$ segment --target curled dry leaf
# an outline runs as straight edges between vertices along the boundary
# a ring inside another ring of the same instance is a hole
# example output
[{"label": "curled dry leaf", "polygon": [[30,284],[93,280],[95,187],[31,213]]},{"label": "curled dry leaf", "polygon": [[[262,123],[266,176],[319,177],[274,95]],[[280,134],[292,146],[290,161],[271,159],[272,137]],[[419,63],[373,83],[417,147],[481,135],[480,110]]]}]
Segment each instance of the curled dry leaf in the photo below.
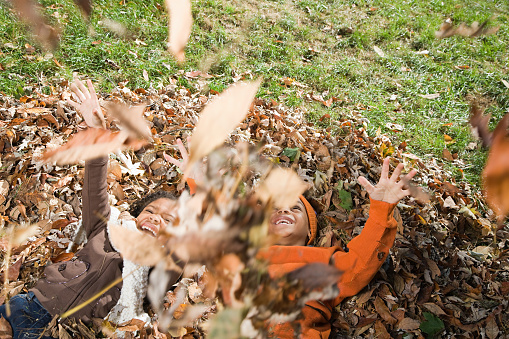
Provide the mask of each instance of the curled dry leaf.
[{"label": "curled dry leaf", "polygon": [[491,147],[486,164],[482,174],[484,190],[487,202],[501,220],[509,214],[509,157],[506,155],[509,154],[509,139],[507,136],[507,128],[509,124],[509,113],[502,118],[493,133]]},{"label": "curled dry leaf", "polygon": [[84,131],[81,131],[76,134],[64,145],[56,149],[46,151],[43,155],[43,160],[46,162],[55,162],[59,165],[72,164],[79,162],[81,160],[88,160],[107,155],[112,152],[122,148],[127,138],[126,134],[122,132],[112,132],[102,129],[90,128]]},{"label": "curled dry leaf", "polygon": [[124,258],[141,265],[150,266],[156,265],[164,256],[164,253],[160,243],[154,238],[148,235],[142,234],[137,231],[129,230],[121,226],[109,224],[109,234],[113,245],[117,248]]},{"label": "curled dry leaf", "polygon": [[186,173],[190,170],[195,162],[205,156],[222,143],[223,143],[229,134],[245,117],[255,96],[261,81],[260,80],[253,82],[239,83],[230,87],[206,106],[202,113],[192,137],[190,149],[190,156]]},{"label": "curled dry leaf", "polygon": [[439,30],[435,32],[435,36],[440,39],[447,38],[455,35],[459,35],[465,37],[477,37],[483,35],[490,35],[496,33],[500,27],[486,27],[489,21],[486,21],[479,25],[479,22],[473,22],[471,26],[469,26],[462,22],[457,28],[451,22],[447,21],[442,23]]},{"label": "curled dry leaf", "polygon": [[29,26],[32,33],[35,37],[42,45],[44,48],[48,49],[55,50],[59,43],[59,32],[54,28],[47,24],[45,19],[37,6],[37,3],[32,0],[10,0],[19,17]]},{"label": "curled dry leaf", "polygon": [[166,7],[169,14],[169,50],[179,62],[185,61],[185,56],[184,49],[188,41],[191,32],[192,22],[191,4],[189,0],[165,0]]},{"label": "curled dry leaf", "polygon": [[146,105],[140,105],[132,107],[128,107],[124,105],[118,104],[111,104],[108,110],[111,115],[115,118],[119,120],[120,124],[124,127],[131,137],[141,139],[151,140],[151,133],[150,128],[147,122],[143,117],[143,115]]},{"label": "curled dry leaf", "polygon": [[297,202],[300,195],[307,189],[307,185],[293,170],[280,168],[277,168],[273,170],[261,185],[257,191],[257,194],[262,201],[268,202],[269,200],[273,202],[276,207],[287,207],[291,206]]}]

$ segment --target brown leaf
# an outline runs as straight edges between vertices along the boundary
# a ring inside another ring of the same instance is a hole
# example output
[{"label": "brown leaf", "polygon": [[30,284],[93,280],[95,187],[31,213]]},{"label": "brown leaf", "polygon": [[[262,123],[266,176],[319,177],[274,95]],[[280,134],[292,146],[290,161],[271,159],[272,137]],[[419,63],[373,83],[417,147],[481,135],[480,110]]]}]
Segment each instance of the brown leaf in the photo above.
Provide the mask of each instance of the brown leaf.
[{"label": "brown leaf", "polygon": [[118,119],[121,125],[126,128],[130,136],[134,138],[150,140],[152,136],[149,125],[143,116],[146,105],[140,105],[132,107],[128,107],[124,105],[120,104],[113,104],[108,106],[108,111],[114,118]]},{"label": "brown leaf", "polygon": [[390,311],[383,300],[379,297],[376,297],[375,302],[374,300],[374,305],[377,312],[382,318],[384,321],[392,325],[396,324],[398,320],[394,318],[390,313]]},{"label": "brown leaf", "polygon": [[424,204],[428,203],[431,199],[431,196],[421,188],[414,185],[408,180],[403,177],[401,180],[404,184],[406,188],[410,191],[410,196],[411,196],[419,202]]},{"label": "brown leaf", "polygon": [[80,8],[87,18],[90,16],[92,9],[92,5],[91,0],[74,0],[75,4]]},{"label": "brown leaf", "polygon": [[29,26],[32,33],[42,45],[44,48],[54,50],[59,45],[59,34],[57,30],[47,24],[36,3],[32,0],[13,0],[11,2],[19,17]]},{"label": "brown leaf", "polygon": [[264,202],[272,201],[277,208],[281,208],[290,207],[298,201],[299,197],[306,189],[307,185],[294,171],[290,169],[277,168],[273,170],[256,191],[259,198]]},{"label": "brown leaf", "polygon": [[0,339],[12,339],[13,337],[13,332],[11,327],[8,321],[2,316],[1,318],[0,316]]},{"label": "brown leaf", "polygon": [[157,239],[149,235],[143,234],[137,231],[129,230],[121,226],[109,224],[109,234],[113,245],[117,248],[124,258],[141,265],[152,266],[164,257],[164,253],[160,244]]},{"label": "brown leaf", "polygon": [[13,281],[18,279],[19,274],[21,266],[23,262],[24,257],[22,255],[17,261],[8,268],[7,275],[8,280]]},{"label": "brown leaf", "polygon": [[447,314],[442,310],[442,308],[441,307],[434,303],[433,303],[429,302],[431,303],[424,303],[423,306],[429,311],[434,314],[438,316]]},{"label": "brown leaf", "polygon": [[207,105],[201,114],[200,119],[197,124],[191,140],[189,163],[186,172],[191,170],[192,164],[206,155],[223,142],[229,134],[244,118],[248,112],[261,81],[259,80],[254,82],[250,82],[240,83],[230,87]]},{"label": "brown leaf", "polygon": [[59,165],[78,163],[81,160],[88,160],[107,155],[111,152],[122,148],[127,138],[126,134],[122,132],[111,132],[103,129],[89,128],[89,129],[76,133],[66,144],[54,150],[46,151],[43,155],[43,160],[46,162],[55,162]]},{"label": "brown leaf", "polygon": [[490,147],[492,140],[492,134],[489,130],[488,124],[491,117],[491,115],[483,116],[484,109],[479,108],[474,102],[469,109],[471,114],[469,123],[470,121],[473,131],[482,141],[484,147]]},{"label": "brown leaf", "polygon": [[496,339],[498,336],[500,332],[497,323],[493,314],[492,314],[487,318],[486,323],[486,334],[489,339]]},{"label": "brown leaf", "polygon": [[184,49],[191,33],[192,22],[193,22],[191,10],[191,4],[189,0],[165,0],[165,4],[169,15],[169,50],[179,62],[185,61],[185,56]]},{"label": "brown leaf", "polygon": [[409,331],[416,330],[418,329],[420,325],[420,321],[412,319],[413,318],[406,318],[402,319],[397,325],[397,330],[402,330]]},{"label": "brown leaf", "polygon": [[442,156],[444,159],[449,161],[453,161],[454,159],[450,151],[446,149],[443,149]]}]

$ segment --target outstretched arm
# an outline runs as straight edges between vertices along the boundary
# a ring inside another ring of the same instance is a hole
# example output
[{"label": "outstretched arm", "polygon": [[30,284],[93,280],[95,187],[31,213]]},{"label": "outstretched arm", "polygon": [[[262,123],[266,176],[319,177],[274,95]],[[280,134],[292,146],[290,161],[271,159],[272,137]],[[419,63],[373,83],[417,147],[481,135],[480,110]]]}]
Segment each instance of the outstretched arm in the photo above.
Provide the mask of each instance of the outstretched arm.
[{"label": "outstretched arm", "polygon": [[[107,175],[108,157],[101,157],[96,159],[85,161],[85,167],[84,184],[82,194],[83,207],[82,210],[82,222],[88,238],[89,239],[105,227],[109,218],[110,212],[107,189]],[[89,127],[101,128],[105,128],[105,120],[94,88],[91,81],[87,80],[88,89],[80,80],[76,79],[70,87],[78,101],[67,99],[67,102],[81,114]]]},{"label": "outstretched arm", "polygon": [[[336,267],[344,272],[339,284],[340,294],[335,300],[335,306],[345,298],[356,294],[368,284],[384,262],[394,242],[396,234],[397,223],[394,218],[395,208],[399,200],[409,195],[409,191],[399,179],[404,164],[399,164],[389,179],[389,158],[386,158],[383,163],[381,177],[377,185],[372,185],[363,177],[359,177],[359,183],[366,189],[370,196],[371,205],[370,206],[369,217],[361,233],[348,244],[349,252],[336,252],[333,256],[333,260]],[[403,178],[408,181],[415,175],[417,171],[413,170]]]}]

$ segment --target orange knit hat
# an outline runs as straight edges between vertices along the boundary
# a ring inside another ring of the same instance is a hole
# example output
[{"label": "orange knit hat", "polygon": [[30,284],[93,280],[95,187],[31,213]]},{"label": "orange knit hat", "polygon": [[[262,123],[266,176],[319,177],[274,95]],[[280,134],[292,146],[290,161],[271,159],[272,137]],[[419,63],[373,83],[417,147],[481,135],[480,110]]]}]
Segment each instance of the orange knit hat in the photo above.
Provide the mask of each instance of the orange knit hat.
[{"label": "orange knit hat", "polygon": [[316,237],[317,233],[317,221],[316,214],[310,203],[309,203],[303,195],[300,195],[299,198],[305,207],[305,208],[309,223],[310,235],[307,244],[308,245],[312,244]]}]

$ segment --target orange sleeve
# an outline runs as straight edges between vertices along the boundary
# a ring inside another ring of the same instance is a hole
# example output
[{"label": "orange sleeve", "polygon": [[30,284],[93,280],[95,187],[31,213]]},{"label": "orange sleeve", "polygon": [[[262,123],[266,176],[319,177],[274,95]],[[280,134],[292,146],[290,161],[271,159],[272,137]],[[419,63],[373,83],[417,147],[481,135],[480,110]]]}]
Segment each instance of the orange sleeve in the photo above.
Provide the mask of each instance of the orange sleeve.
[{"label": "orange sleeve", "polygon": [[187,178],[186,180],[190,190],[190,194],[192,195],[196,193],[197,186],[195,180],[191,178]]},{"label": "orange sleeve", "polygon": [[396,205],[375,200],[371,200],[369,217],[361,233],[348,243],[349,252],[335,252],[332,258],[334,265],[339,269],[344,272],[338,284],[340,292],[338,296],[334,301],[334,305],[338,305],[344,298],[355,295],[366,286],[377,272],[385,260],[391,247],[393,246],[397,230],[397,223],[393,216],[393,211]]}]

